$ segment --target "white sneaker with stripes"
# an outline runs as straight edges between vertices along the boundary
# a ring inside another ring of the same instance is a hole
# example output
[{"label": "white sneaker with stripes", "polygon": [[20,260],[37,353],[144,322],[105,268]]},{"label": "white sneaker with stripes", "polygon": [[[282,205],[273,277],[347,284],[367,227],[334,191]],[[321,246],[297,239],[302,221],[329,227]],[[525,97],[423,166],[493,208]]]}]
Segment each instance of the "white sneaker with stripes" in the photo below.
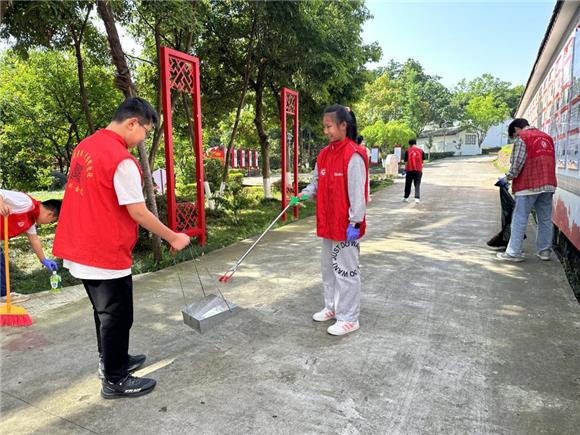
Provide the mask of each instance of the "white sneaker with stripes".
[{"label": "white sneaker with stripes", "polygon": [[356,331],[359,327],[359,321],[352,322],[342,321],[339,320],[334,324],[327,329],[327,332],[332,335],[338,336],[343,335]]},{"label": "white sneaker with stripes", "polygon": [[335,312],[331,310],[324,308],[324,309],[316,313],[312,317],[314,321],[321,322],[327,321],[335,318]]}]

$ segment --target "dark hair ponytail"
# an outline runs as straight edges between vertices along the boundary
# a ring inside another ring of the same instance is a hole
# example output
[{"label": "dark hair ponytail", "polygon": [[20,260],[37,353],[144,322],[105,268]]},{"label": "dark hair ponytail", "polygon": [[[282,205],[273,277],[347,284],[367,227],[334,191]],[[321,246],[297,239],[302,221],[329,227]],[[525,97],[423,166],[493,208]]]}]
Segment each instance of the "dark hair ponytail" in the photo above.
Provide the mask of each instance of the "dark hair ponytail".
[{"label": "dark hair ponytail", "polygon": [[334,117],[337,124],[346,123],[346,136],[360,145],[359,138],[360,138],[362,143],[362,137],[358,136],[357,126],[356,119],[354,112],[341,105],[335,104],[328,107],[324,110],[324,114],[334,114]]}]

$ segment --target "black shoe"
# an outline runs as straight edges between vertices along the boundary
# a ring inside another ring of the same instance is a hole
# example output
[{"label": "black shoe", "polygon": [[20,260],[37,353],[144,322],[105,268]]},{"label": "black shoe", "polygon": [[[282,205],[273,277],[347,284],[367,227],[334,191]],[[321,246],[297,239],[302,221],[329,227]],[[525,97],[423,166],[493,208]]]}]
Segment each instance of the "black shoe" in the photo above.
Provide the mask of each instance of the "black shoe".
[{"label": "black shoe", "polygon": [[[141,367],[144,363],[146,359],[146,355],[139,354],[141,355],[134,355],[136,356],[129,355],[128,373],[132,373]],[[99,379],[104,380],[104,364],[102,358],[100,358],[99,361],[98,371],[98,375]]]},{"label": "black shoe", "polygon": [[106,399],[111,399],[127,397],[128,398],[141,396],[150,393],[154,388],[156,384],[155,380],[148,378],[138,378],[128,374],[126,377],[115,383],[105,380],[102,381],[101,396]]}]

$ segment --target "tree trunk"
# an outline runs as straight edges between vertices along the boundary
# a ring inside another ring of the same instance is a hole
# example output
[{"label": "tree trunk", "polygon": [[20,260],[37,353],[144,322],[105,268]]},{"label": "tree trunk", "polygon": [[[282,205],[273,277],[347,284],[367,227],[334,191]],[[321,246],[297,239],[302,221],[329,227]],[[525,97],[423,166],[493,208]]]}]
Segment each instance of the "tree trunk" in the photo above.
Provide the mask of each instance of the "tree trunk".
[{"label": "tree trunk", "polygon": [[0,24],[1,24],[3,17],[6,11],[12,4],[12,0],[4,0],[0,1]]},{"label": "tree trunk", "polygon": [[84,69],[81,48],[80,40],[74,43],[75,47],[75,51],[77,62],[77,66],[79,83],[80,93],[83,111],[84,112],[90,134],[94,133],[95,129],[93,121],[91,112],[89,107],[88,98],[85,85],[84,76]]},{"label": "tree trunk", "polygon": [[122,91],[126,98],[134,96],[137,94],[135,86],[132,81],[130,71],[128,67],[117,30],[115,25],[115,21],[112,9],[108,0],[97,0],[97,10],[105,26],[113,62],[117,70],[115,81],[116,87]]},{"label": "tree trunk", "polygon": [[262,171],[264,187],[264,198],[272,198],[270,179],[269,149],[270,145],[267,134],[265,131],[263,123],[263,100],[264,82],[263,78],[265,65],[261,64],[259,68],[256,83],[254,84],[255,94],[255,117],[254,122],[259,137],[262,157]]},{"label": "tree trunk", "polygon": [[234,146],[234,143],[241,116],[241,112],[243,108],[248,89],[252,63],[253,45],[256,33],[257,25],[257,15],[255,9],[252,23],[252,27],[248,44],[245,62],[245,70],[243,86],[238,105],[236,115],[229,142],[226,149],[223,174],[222,177],[222,184],[227,182],[231,154]]},{"label": "tree trunk", "polygon": [[82,106],[85,116],[90,134],[95,133],[95,128],[89,106],[84,77],[84,65],[81,48],[84,32],[88,19],[94,5],[90,4],[84,21],[77,36],[77,34],[73,28],[70,33],[71,33],[74,41],[75,53],[76,58],[80,93]]},{"label": "tree trunk", "polygon": [[[117,74],[115,80],[116,87],[122,91],[126,98],[136,96],[136,88],[131,78],[131,74],[127,64],[118,34],[116,28],[112,9],[108,0],[97,0],[97,10],[103,21],[106,29],[113,62],[117,70]],[[146,203],[149,210],[157,217],[159,217],[156,203],[151,171],[144,141],[138,145],[138,149],[145,187]],[[158,264],[162,258],[161,251],[161,240],[159,236],[152,234],[152,245],[154,260]]]},{"label": "tree trunk", "polygon": [[[161,42],[160,29],[161,22],[157,20],[154,30],[154,36],[156,48],[157,62],[157,73],[158,91],[156,97],[156,108],[157,112],[161,117],[162,109],[162,85],[161,62]],[[149,161],[150,167],[154,167],[154,163],[160,142],[163,137],[163,121],[161,121],[159,128],[156,129],[153,136],[152,144],[149,155]]]}]

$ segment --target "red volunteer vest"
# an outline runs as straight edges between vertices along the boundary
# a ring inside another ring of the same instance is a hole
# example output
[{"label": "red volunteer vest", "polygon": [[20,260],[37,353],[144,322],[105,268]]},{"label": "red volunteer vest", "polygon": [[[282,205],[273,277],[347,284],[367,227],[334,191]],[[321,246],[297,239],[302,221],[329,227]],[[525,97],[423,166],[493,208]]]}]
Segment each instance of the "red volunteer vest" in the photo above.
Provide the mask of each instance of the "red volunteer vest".
[{"label": "red volunteer vest", "polygon": [[[11,239],[27,231],[31,226],[35,224],[40,212],[40,202],[26,194],[32,200],[33,208],[27,212],[14,214],[10,214],[8,220],[8,238]],[[4,227],[3,218],[0,218],[1,225],[0,226],[0,240],[4,240]]]},{"label": "red volunteer vest", "polygon": [[[349,212],[350,203],[348,197],[348,182],[347,175],[349,162],[354,153],[358,153],[363,158],[367,171],[367,178],[365,182],[365,198],[368,198],[368,161],[366,150],[347,138],[341,141],[331,143],[321,151],[317,159],[318,177],[317,200],[317,236],[324,238],[339,241],[346,241],[346,232],[349,221]],[[360,237],[364,236],[366,225],[366,217],[360,225]]]},{"label": "red volunteer vest", "polygon": [[526,160],[522,170],[518,176],[512,180],[512,189],[514,193],[520,191],[548,185],[553,186],[557,186],[555,170],[555,152],[554,143],[551,137],[547,134],[535,128],[531,128],[520,131],[519,137],[524,141],[526,148]]},{"label": "red volunteer vest", "polygon": [[118,165],[122,160],[130,158],[137,162],[131,155],[123,138],[111,130],[102,129],[82,141],[73,152],[68,178],[53,247],[53,254],[58,257],[89,266],[117,270],[130,268],[132,263],[132,250],[136,242],[138,225],[130,216],[125,206],[119,206],[114,186],[114,175]]},{"label": "red volunteer vest", "polygon": [[422,172],[423,164],[423,159],[422,157],[423,153],[421,149],[415,146],[411,146],[407,151],[408,156],[408,160],[406,164],[406,171],[415,171]]}]

